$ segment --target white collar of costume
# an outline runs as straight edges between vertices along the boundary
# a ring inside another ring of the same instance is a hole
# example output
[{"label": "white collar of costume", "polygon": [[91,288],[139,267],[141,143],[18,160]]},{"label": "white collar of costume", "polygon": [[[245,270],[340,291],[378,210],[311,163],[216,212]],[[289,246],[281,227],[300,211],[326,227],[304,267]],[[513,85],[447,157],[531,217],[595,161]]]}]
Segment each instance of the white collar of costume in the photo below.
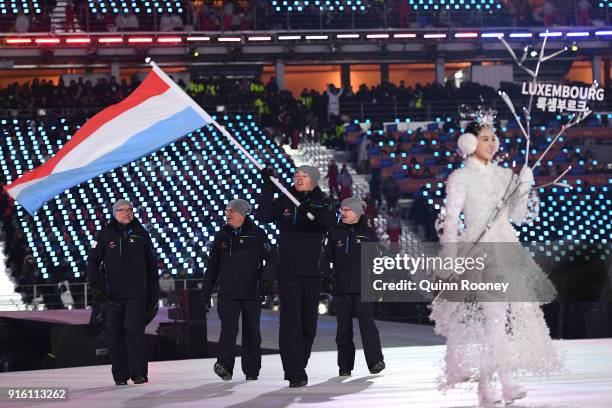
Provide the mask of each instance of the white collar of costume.
[{"label": "white collar of costume", "polygon": [[495,164],[491,161],[489,161],[487,165],[483,163],[473,155],[470,155],[465,162],[465,166],[472,169],[477,170],[483,170],[492,168]]}]

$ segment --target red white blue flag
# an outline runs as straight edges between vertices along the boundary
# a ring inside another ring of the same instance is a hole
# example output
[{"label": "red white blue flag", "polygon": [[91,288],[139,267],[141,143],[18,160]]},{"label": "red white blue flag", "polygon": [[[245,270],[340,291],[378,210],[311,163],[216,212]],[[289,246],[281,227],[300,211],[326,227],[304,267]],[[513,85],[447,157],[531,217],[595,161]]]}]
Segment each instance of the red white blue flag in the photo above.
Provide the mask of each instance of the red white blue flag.
[{"label": "red white blue flag", "polygon": [[108,107],[90,118],[57,153],[42,165],[26,173],[4,189],[32,215],[49,200],[68,189],[117,167],[138,159],[171,143],[184,135],[210,123],[213,119],[158,67],[154,66],[150,73],[136,90],[120,103]]}]

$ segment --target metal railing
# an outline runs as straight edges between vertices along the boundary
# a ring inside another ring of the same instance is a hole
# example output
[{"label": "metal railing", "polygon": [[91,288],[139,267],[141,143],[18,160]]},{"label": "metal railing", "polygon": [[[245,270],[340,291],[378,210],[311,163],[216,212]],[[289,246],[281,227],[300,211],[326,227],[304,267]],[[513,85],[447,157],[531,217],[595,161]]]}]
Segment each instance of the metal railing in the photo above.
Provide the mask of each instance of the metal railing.
[{"label": "metal railing", "polygon": [[[182,27],[175,28],[175,31],[213,31],[218,32],[274,30],[371,29],[402,28],[408,29],[423,28],[479,28],[500,26],[511,27],[541,27],[550,21],[557,26],[584,26],[588,14],[587,25],[594,21],[612,24],[611,7],[603,3],[606,7],[599,7],[600,2],[595,2],[593,7],[585,14],[579,10],[579,0],[573,0],[568,8],[554,10],[552,17],[545,16],[540,9],[512,13],[502,0],[496,3],[503,7],[493,9],[447,10],[443,5],[437,10],[401,6],[401,1],[386,0],[382,2],[363,2],[367,9],[362,11],[355,11],[348,8],[343,11],[322,10],[317,7],[289,11],[286,5],[284,10],[277,11],[269,1],[263,6],[256,5],[252,1],[247,9],[242,10],[236,6],[232,15],[237,19],[225,19],[223,13],[227,1],[217,2],[220,6],[206,16],[188,1],[184,2],[183,11],[180,15],[182,22]],[[118,18],[119,13],[104,13],[90,9],[88,3],[84,2],[83,7],[75,9],[75,26],[84,32],[101,31],[120,33],[127,33],[137,31],[161,32],[163,14],[153,7],[150,13],[137,13],[138,28],[126,29]],[[51,18],[46,18],[43,10],[43,14],[31,14],[28,32],[43,32],[52,30]],[[17,32],[16,15],[0,19],[0,32]]]},{"label": "metal railing", "polygon": [[[474,108],[483,103],[479,100],[450,100],[446,99],[424,100],[421,105],[417,104],[415,99],[410,99],[381,102],[355,102],[341,98],[340,103],[340,114],[348,116],[351,120],[358,119],[362,122],[368,119],[372,120],[389,121],[410,119],[412,121],[433,121],[437,119],[443,120],[448,117],[456,117],[461,106],[465,105]],[[59,108],[50,108],[15,109],[5,108],[0,108],[0,117],[21,119],[42,118],[52,115],[70,117],[77,115],[83,115],[84,119],[92,116],[103,108],[99,107]],[[229,114],[252,114],[257,122],[261,122],[262,116],[253,105],[241,105],[224,104],[214,105],[206,104],[202,107],[210,114],[219,117]],[[496,111],[499,118],[513,118],[506,104],[500,99],[496,97],[486,101],[487,107]],[[588,105],[596,113],[600,112],[607,113],[612,112],[612,99],[606,97],[605,101]],[[515,106],[527,106],[528,99],[513,99]],[[544,115],[546,113],[534,109],[533,115],[536,121],[540,115]]]},{"label": "metal railing", "polygon": [[[56,284],[48,284],[16,285],[15,292],[21,295],[22,301],[26,306],[26,308],[31,310],[48,309],[82,309],[90,307],[93,301],[90,288],[88,283],[79,282],[75,283],[63,282]],[[187,279],[174,279],[176,290],[185,289],[197,289],[201,288],[202,278],[189,278]],[[17,304],[8,298],[14,297],[14,293],[10,295],[0,295],[0,304],[5,311],[8,306],[14,305],[17,310]],[[70,296],[65,295],[68,292]]]},{"label": "metal railing", "polygon": [[[0,107],[0,117],[5,118],[25,119],[38,118],[44,119],[45,117],[53,115],[63,117],[71,117],[75,115],[83,115],[85,120],[105,108],[101,106],[65,107],[44,107],[44,104],[37,104],[37,107],[27,108],[18,108]],[[258,119],[260,115],[256,112],[256,108],[251,105],[224,105],[226,104],[212,105],[206,104],[201,107],[211,115],[222,116],[226,114],[249,114],[256,115]]]},{"label": "metal railing", "polygon": [[[483,102],[476,100],[461,100],[453,101],[445,100],[423,101],[421,106],[415,106],[415,101],[395,101],[375,103],[371,102],[346,102],[341,100],[340,107],[340,113],[354,119],[358,119],[362,122],[368,119],[372,120],[387,121],[410,119],[412,121],[426,121],[439,119],[443,120],[447,117],[456,117],[459,113],[460,105],[466,105],[475,108]],[[507,106],[502,100],[498,98],[486,101],[487,107],[497,111],[497,117],[511,119],[512,115]],[[603,102],[589,106],[596,112],[612,112],[612,100],[608,99]],[[527,106],[528,100],[513,99],[515,106]],[[540,114],[544,115],[545,113],[534,109],[533,115],[536,120]]]}]

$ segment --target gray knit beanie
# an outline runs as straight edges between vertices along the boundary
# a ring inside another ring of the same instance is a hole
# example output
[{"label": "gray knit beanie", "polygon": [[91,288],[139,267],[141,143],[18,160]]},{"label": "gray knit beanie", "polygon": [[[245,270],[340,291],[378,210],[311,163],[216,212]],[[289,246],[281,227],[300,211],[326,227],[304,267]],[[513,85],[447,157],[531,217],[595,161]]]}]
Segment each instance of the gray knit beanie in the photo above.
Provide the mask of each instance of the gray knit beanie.
[{"label": "gray knit beanie", "polygon": [[361,216],[364,214],[364,210],[366,206],[365,202],[359,198],[355,197],[351,197],[343,200],[341,204],[341,208],[343,207],[347,207],[349,208],[355,213],[359,216]]},{"label": "gray knit beanie", "polygon": [[249,214],[251,210],[251,206],[250,205],[246,200],[240,199],[235,199],[231,201],[227,204],[226,208],[231,209],[239,213],[243,216],[245,216]]},{"label": "gray knit beanie", "polygon": [[124,199],[119,199],[113,204],[112,209],[113,216],[116,216],[117,210],[122,206],[126,205],[126,204],[133,208],[133,205],[128,201]]},{"label": "gray knit beanie", "polygon": [[303,166],[299,166],[296,170],[296,174],[299,171],[303,172],[307,174],[308,174],[312,181],[313,187],[317,187],[320,177],[320,173],[317,167],[312,166],[308,165],[301,165]]}]

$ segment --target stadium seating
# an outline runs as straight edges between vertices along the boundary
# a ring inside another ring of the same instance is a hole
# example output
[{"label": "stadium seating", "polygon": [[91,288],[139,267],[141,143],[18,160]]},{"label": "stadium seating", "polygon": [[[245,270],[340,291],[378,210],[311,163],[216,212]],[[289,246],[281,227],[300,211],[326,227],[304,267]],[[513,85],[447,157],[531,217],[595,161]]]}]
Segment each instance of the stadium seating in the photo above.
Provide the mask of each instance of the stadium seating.
[{"label": "stadium seating", "polygon": [[178,18],[178,22],[172,21],[170,26],[182,30],[183,25],[186,21],[186,10],[190,7],[187,3],[180,0],[169,0],[165,1],[155,0],[116,0],[87,0],[88,11],[90,15],[88,22],[91,31],[105,31],[109,30],[124,31],[150,31],[154,30],[173,31],[168,25],[162,23],[162,19],[166,17]]},{"label": "stadium seating", "polygon": [[[261,187],[261,177],[251,163],[223,136],[214,128],[203,128],[149,156],[74,187],[45,205],[32,217],[18,206],[16,214],[29,246],[45,279],[50,271],[61,259],[66,259],[75,278],[84,272],[87,251],[96,231],[111,217],[111,203],[120,198],[126,198],[133,202],[138,217],[150,232],[161,267],[175,273],[179,270],[187,270],[189,274],[204,268],[204,253],[209,239],[224,223],[225,203],[238,196],[253,203]],[[3,140],[0,150],[0,165],[3,175],[2,184],[11,182],[18,176],[36,166],[63,146],[70,137],[61,135],[74,133],[76,126],[64,118],[44,123],[28,120],[0,119],[0,136]],[[222,117],[228,130],[259,160],[268,164],[287,182],[291,181],[293,164],[280,148],[264,134],[250,116]],[[273,244],[277,231],[274,226],[265,225]]]},{"label": "stadium seating", "polygon": [[311,7],[317,8],[321,10],[338,11],[362,11],[366,9],[365,2],[361,0],[271,0],[271,3],[275,11],[280,12],[288,11],[289,12],[301,12]]},{"label": "stadium seating", "polygon": [[[349,146],[359,144],[365,135],[370,134],[371,143],[368,149],[369,164],[371,169],[380,169],[383,177],[391,174],[398,180],[403,192],[413,193],[422,186],[423,180],[444,178],[462,162],[456,152],[455,141],[460,133],[459,129],[422,130],[401,132],[393,125],[387,127],[386,131],[380,130],[363,132],[358,128],[347,127],[346,141]],[[583,151],[573,141],[572,135],[579,135],[583,138],[597,139],[610,136],[610,129],[606,127],[582,127],[571,129],[562,136],[547,155],[544,164],[536,170],[535,175],[544,179],[552,178],[553,174],[571,163],[572,169],[568,177],[588,175],[593,184],[607,184],[607,177],[598,160],[592,157],[590,151]],[[497,133],[501,140],[501,149],[506,163],[522,164],[524,160],[524,149],[519,130],[510,126]],[[542,126],[534,129],[530,155],[536,155],[547,147],[558,128]],[[433,129],[439,125],[435,123]]]},{"label": "stadium seating", "polygon": [[[33,32],[42,32],[49,31],[50,25],[50,21],[48,13],[54,6],[56,0],[0,0],[0,32],[15,32],[21,30]],[[24,25],[22,19],[24,19],[28,22]]]},{"label": "stadium seating", "polygon": [[434,10],[436,11],[445,9],[446,10],[461,10],[466,11],[470,10],[474,11],[487,10],[500,10],[503,8],[503,4],[497,0],[406,0],[414,10]]},{"label": "stadium seating", "polygon": [[25,14],[40,14],[45,6],[44,1],[36,0],[0,0],[0,16],[12,15],[16,15],[22,12]]},{"label": "stadium seating", "polygon": [[168,12],[169,13],[183,13],[184,8],[182,0],[168,0],[164,1],[156,0],[116,0],[88,0],[88,7],[92,14],[102,13],[105,14],[109,13],[112,14],[127,13],[131,11],[137,14],[148,14]]},{"label": "stadium seating", "polygon": [[599,0],[601,1],[597,1],[597,8],[601,9],[604,8],[612,8],[612,1],[608,0]]},{"label": "stadium seating", "polygon": [[[575,241],[597,243],[609,243],[612,239],[612,224],[610,220],[610,207],[612,203],[612,197],[610,186],[612,180],[608,180],[607,184],[598,186],[592,185],[587,186],[583,179],[578,178],[573,181],[574,189],[570,190],[556,187],[538,190],[541,204],[538,216],[531,225],[523,225],[517,233],[521,241],[528,242],[536,240],[540,242],[551,241]],[[417,194],[426,199],[428,205],[433,208],[436,215],[444,204],[444,182],[439,182],[425,184]]]}]

